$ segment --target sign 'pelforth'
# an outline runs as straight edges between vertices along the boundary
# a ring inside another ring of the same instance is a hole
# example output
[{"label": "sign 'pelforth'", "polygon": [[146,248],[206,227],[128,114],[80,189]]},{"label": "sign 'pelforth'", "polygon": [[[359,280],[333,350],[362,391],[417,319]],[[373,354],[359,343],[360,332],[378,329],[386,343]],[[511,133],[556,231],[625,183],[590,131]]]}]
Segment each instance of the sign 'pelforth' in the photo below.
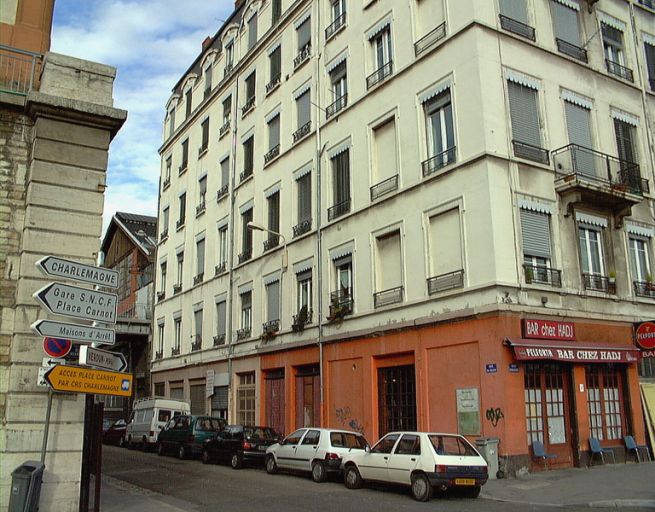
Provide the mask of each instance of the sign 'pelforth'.
[{"label": "sign 'pelforth'", "polygon": [[655,349],[655,321],[645,321],[647,322],[642,322],[636,325],[635,334],[636,342],[639,347],[643,350],[651,350]]},{"label": "sign 'pelforth'", "polygon": [[46,256],[36,262],[36,266],[47,275],[82,282],[99,285],[110,288],[117,288],[119,275],[118,271],[97,267],[76,262],[53,256]]},{"label": "sign 'pelforth'", "polygon": [[49,320],[39,319],[31,325],[31,329],[37,334],[43,336],[66,338],[80,342],[97,343],[109,345],[115,344],[115,331],[111,329],[67,323]]},{"label": "sign 'pelforth'", "polygon": [[34,298],[53,314],[98,321],[115,325],[118,299],[116,294],[111,294],[59,283],[51,283],[33,294]]}]

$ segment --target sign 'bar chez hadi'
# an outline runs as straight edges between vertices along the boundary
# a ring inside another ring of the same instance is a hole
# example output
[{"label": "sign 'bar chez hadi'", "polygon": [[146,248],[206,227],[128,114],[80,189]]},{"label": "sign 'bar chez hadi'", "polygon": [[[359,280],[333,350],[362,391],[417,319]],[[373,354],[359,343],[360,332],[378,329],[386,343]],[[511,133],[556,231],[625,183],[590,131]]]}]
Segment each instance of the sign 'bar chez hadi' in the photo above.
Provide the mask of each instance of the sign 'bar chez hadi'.
[{"label": "sign 'bar chez hadi'", "polygon": [[639,361],[640,356],[639,349],[632,345],[623,345],[611,343],[577,341],[574,322],[533,319],[523,319],[522,324],[524,337],[519,339],[506,339],[504,343],[513,348],[516,359],[525,361],[538,360],[550,360],[575,363],[633,363]]}]

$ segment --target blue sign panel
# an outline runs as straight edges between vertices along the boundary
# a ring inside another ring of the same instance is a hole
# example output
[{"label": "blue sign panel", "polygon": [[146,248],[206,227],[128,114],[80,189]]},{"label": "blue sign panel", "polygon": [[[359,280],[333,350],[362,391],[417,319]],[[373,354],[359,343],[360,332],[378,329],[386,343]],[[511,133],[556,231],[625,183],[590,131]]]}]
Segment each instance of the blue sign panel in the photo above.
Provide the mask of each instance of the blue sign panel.
[{"label": "blue sign panel", "polygon": [[497,367],[496,363],[490,363],[486,364],[486,373],[497,373]]}]

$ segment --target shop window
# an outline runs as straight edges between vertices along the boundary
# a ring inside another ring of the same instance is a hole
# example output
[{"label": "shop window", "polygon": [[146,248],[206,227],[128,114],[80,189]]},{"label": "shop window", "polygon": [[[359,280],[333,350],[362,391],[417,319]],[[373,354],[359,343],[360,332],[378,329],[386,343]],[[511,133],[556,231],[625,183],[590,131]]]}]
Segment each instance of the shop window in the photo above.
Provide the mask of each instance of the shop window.
[{"label": "shop window", "polygon": [[214,393],[211,398],[211,416],[221,418],[227,420],[228,406],[229,386],[214,386]]},{"label": "shop window", "polygon": [[165,397],[165,383],[163,382],[159,382],[154,384],[154,396],[159,397]]},{"label": "shop window", "polygon": [[616,367],[609,365],[589,365],[586,369],[586,382],[591,436],[601,441],[606,440],[617,440],[622,438],[625,433],[625,419],[622,384],[622,375]]},{"label": "shop window", "polygon": [[205,395],[205,384],[204,382],[200,384],[194,384],[190,385],[190,408],[191,414],[196,415],[206,414],[205,404],[206,400]]},{"label": "shop window", "polygon": [[238,375],[239,383],[237,390],[237,415],[238,423],[242,425],[255,425],[255,372],[249,372]]}]

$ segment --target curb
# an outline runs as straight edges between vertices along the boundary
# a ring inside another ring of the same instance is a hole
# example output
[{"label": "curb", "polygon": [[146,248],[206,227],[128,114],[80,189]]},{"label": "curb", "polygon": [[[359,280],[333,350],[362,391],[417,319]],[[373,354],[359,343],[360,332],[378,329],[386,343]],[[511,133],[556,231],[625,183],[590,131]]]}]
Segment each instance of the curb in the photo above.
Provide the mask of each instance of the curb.
[{"label": "curb", "polygon": [[623,508],[651,508],[655,509],[655,500],[633,499],[602,500],[586,503],[573,503],[569,504],[536,502],[510,499],[497,497],[483,493],[481,493],[479,498],[497,502],[510,503],[533,507],[567,508],[570,507],[606,508],[612,508],[616,509]]}]

